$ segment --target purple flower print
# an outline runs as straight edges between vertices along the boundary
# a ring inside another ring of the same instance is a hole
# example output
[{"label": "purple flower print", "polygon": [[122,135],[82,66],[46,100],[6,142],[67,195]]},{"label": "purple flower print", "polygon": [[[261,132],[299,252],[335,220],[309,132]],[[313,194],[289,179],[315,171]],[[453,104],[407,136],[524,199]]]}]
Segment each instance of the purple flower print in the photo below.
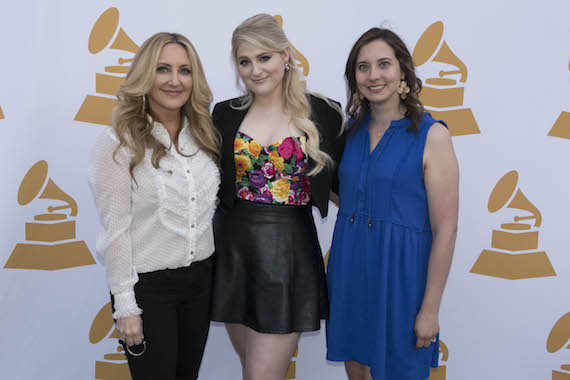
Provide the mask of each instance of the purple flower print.
[{"label": "purple flower print", "polygon": [[296,163],[294,169],[294,174],[300,174],[305,172],[307,165],[308,164],[304,161],[300,161]]},{"label": "purple flower print", "polygon": [[267,181],[267,179],[264,174],[261,170],[256,170],[249,173],[248,172],[249,180],[250,184],[258,189],[264,187]]},{"label": "purple flower print", "polygon": [[290,189],[295,191],[302,187],[301,182],[299,181],[292,181],[290,185]]},{"label": "purple flower print", "polygon": [[272,196],[269,194],[258,194],[254,193],[253,196],[253,201],[257,202],[268,203],[272,203]]}]

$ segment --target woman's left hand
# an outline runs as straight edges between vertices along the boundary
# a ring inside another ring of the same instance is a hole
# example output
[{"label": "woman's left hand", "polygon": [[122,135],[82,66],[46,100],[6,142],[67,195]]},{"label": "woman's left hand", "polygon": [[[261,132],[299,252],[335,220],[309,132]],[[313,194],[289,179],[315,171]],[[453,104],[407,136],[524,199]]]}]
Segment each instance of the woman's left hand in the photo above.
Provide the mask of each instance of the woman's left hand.
[{"label": "woman's left hand", "polygon": [[421,309],[416,318],[414,326],[414,331],[416,335],[417,339],[416,344],[416,348],[428,347],[431,343],[435,342],[435,338],[439,331],[439,325],[437,312],[426,312]]}]

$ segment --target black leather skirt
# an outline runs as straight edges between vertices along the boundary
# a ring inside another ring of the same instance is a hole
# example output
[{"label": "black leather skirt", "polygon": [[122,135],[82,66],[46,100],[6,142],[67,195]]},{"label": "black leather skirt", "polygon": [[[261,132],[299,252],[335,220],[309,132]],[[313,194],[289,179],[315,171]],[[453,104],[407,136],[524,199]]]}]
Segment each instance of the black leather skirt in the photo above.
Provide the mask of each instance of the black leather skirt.
[{"label": "black leather skirt", "polygon": [[212,321],[243,324],[261,333],[287,333],[319,330],[320,320],[328,318],[328,300],[322,255],[310,206],[274,205],[236,199],[235,207],[231,209],[220,206],[215,219],[215,242],[216,246],[213,294],[211,316]]}]

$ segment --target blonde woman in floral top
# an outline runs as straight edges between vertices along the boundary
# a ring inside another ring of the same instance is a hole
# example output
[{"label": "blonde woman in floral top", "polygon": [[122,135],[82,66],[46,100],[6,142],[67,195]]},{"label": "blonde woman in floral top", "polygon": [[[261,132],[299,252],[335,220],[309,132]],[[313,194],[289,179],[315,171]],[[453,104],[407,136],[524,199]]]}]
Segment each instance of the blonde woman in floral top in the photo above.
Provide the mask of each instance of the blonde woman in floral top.
[{"label": "blonde woman in floral top", "polygon": [[342,120],[338,104],[306,93],[300,81],[291,46],[278,22],[270,15],[262,14],[247,19],[233,32],[232,51],[238,74],[247,89],[246,96],[216,104],[213,113],[214,124],[222,136],[222,181],[219,194],[221,203],[217,212],[215,228],[216,260],[211,319],[225,323],[231,340],[243,365],[243,375],[245,379],[282,380],[301,332],[319,330],[322,319],[328,318],[328,303],[323,261],[310,206],[317,206],[323,217],[327,214],[329,196],[344,143],[340,136]]}]

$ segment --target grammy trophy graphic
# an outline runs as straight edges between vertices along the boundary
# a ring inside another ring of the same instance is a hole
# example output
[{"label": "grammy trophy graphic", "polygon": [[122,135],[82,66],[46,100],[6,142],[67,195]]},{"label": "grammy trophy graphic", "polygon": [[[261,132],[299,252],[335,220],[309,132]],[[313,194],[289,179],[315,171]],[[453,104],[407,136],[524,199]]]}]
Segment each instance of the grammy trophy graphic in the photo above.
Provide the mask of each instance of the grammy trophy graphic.
[{"label": "grammy trophy graphic", "polygon": [[413,61],[417,68],[426,64],[426,68],[439,67],[442,63],[445,69],[440,70],[436,77],[426,79],[420,94],[420,99],[425,107],[435,119],[441,119],[447,123],[451,136],[476,134],[480,132],[471,109],[463,105],[464,90],[468,75],[467,67],[452,51],[443,38],[444,26],[441,21],[437,21],[428,27],[417,42],[413,52]]},{"label": "grammy trophy graphic", "polygon": [[[96,73],[95,78],[95,95],[87,95],[76,115],[74,120],[79,121],[111,126],[112,122],[112,110],[117,101],[115,96],[130,67],[127,63],[132,62],[134,58],[122,58],[118,58],[118,65],[105,66],[104,73]],[[119,25],[119,11],[115,8],[108,8],[99,18],[93,27],[89,37],[88,45],[88,49],[91,54],[98,54],[107,48],[121,51],[131,57],[136,53],[139,47],[133,42]]]},{"label": "grammy trophy graphic", "polygon": [[[309,74],[309,63],[306,57],[302,54],[291,44],[291,46],[295,53],[295,58],[297,62],[297,66],[301,72],[301,80],[306,89],[306,81]],[[283,18],[279,15],[275,15],[274,17],[283,28]]]},{"label": "grammy trophy graphic", "polygon": [[0,119],[4,119],[5,118],[3,112],[2,113],[2,109],[0,106]]},{"label": "grammy trophy graphic", "polygon": [[35,215],[32,221],[25,223],[25,235],[26,243],[17,243],[4,268],[23,269],[55,270],[94,264],[96,263],[84,242],[76,239],[76,219],[78,208],[76,201],[55,184],[53,180],[47,176],[48,172],[48,163],[42,160],[38,162],[26,173],[19,188],[17,200],[20,205],[24,206],[34,201],[41,205],[42,200],[49,200],[51,204],[47,208],[46,213]]},{"label": "grammy trophy graphic", "polygon": [[[552,329],[548,337],[546,346],[549,353],[554,353],[564,349],[570,349],[570,312],[562,316],[556,323]],[[559,370],[552,370],[552,380],[570,380],[570,364],[562,364]]]},{"label": "grammy trophy graphic", "polygon": [[[570,112],[563,111],[560,115],[556,121],[554,125],[548,134],[548,136],[570,139]],[[570,69],[570,62],[569,64],[569,71]]]},{"label": "grammy trophy graphic", "polygon": [[430,368],[430,377],[426,380],[446,380],[446,365],[449,357],[449,353],[448,348],[444,342],[441,339],[439,342],[439,364],[437,368]]},{"label": "grammy trophy graphic", "polygon": [[112,312],[111,301],[102,307],[96,316],[91,326],[89,333],[89,339],[90,343],[95,344],[102,342],[106,338],[117,342],[116,353],[105,354],[102,361],[96,361],[95,366],[95,379],[106,380],[131,380],[131,377],[126,356],[125,356],[123,347],[118,342],[118,336],[114,327],[114,321],[112,317]]},{"label": "grammy trophy graphic", "polygon": [[483,250],[470,271],[473,273],[508,279],[521,279],[556,276],[555,272],[545,251],[539,250],[539,232],[542,222],[542,216],[540,212],[524,195],[518,186],[518,172],[514,170],[505,174],[495,186],[488,200],[488,211],[494,213],[507,208],[523,211],[526,215],[522,216],[518,215],[514,216],[514,221],[501,224],[500,228],[492,229],[491,248]]}]

